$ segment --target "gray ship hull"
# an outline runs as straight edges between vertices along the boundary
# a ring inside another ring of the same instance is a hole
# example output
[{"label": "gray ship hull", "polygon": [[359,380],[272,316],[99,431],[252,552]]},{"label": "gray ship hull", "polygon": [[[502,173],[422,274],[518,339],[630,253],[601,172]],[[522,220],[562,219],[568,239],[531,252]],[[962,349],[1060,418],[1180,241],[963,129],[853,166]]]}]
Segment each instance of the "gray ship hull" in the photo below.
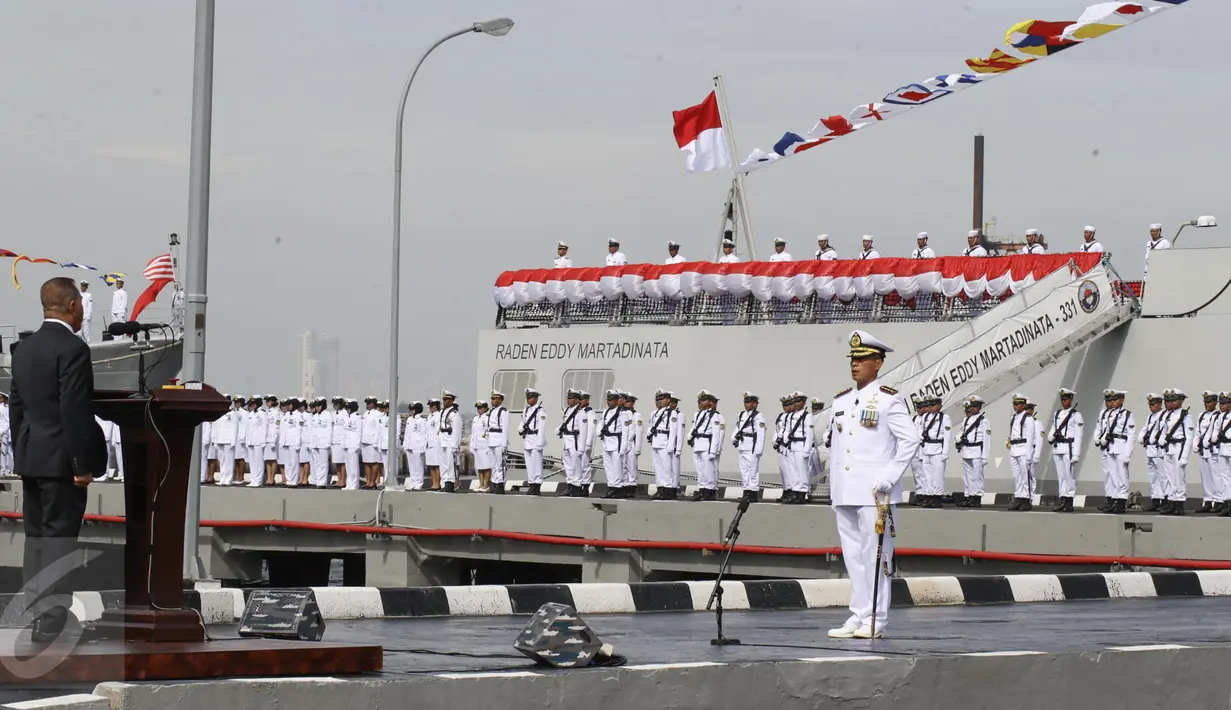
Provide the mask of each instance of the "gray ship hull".
[{"label": "gray ship hull", "polygon": [[[127,339],[91,343],[91,356],[94,368],[95,385],[97,389],[124,391],[137,391],[139,382],[139,368],[143,359],[146,373],[147,387],[159,386],[178,376],[182,366],[183,338],[167,339],[153,333],[148,343],[142,338],[138,345]],[[6,355],[0,369],[0,391],[8,392],[11,384],[10,356]]]}]

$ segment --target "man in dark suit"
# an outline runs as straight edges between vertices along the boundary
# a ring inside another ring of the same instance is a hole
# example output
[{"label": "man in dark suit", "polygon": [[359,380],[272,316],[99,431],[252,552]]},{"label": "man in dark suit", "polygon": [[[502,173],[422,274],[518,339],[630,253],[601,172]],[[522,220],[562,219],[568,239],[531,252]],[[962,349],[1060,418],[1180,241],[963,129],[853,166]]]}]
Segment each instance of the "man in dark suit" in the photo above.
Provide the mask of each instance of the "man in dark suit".
[{"label": "man in dark suit", "polygon": [[26,607],[33,609],[40,599],[51,606],[36,617],[32,631],[33,642],[51,642],[66,629],[72,590],[66,587],[66,575],[79,566],[77,540],[87,502],[87,487],[93,479],[104,474],[107,461],[106,441],[95,418],[92,400],[93,376],[90,348],[76,334],[83,322],[82,297],[73,279],[55,277],[42,285],[40,296],[45,318],[41,329],[22,340],[12,353],[10,412],[15,472],[22,478],[25,543],[24,570]]}]

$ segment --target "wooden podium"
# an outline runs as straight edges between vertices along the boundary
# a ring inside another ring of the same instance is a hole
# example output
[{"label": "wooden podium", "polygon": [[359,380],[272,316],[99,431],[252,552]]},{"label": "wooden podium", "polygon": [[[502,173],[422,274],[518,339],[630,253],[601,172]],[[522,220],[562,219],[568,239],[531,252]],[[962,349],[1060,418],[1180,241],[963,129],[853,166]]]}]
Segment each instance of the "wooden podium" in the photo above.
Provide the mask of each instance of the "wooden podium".
[{"label": "wooden podium", "polygon": [[198,612],[185,606],[183,571],[186,497],[189,478],[200,474],[190,469],[196,427],[203,422],[217,420],[231,404],[211,386],[201,384],[194,389],[175,386],[156,388],[147,396],[134,396],[132,392],[96,391],[94,401],[97,415],[120,426],[125,469],[124,486],[126,519],[124,607],[104,611],[94,630],[94,639],[74,644],[66,655],[57,655],[37,673],[16,659],[41,653],[27,641],[15,640],[0,629],[0,685],[6,682],[161,680],[200,678],[346,674],[380,671],[383,659],[383,647],[272,639],[227,637],[208,640]]}]

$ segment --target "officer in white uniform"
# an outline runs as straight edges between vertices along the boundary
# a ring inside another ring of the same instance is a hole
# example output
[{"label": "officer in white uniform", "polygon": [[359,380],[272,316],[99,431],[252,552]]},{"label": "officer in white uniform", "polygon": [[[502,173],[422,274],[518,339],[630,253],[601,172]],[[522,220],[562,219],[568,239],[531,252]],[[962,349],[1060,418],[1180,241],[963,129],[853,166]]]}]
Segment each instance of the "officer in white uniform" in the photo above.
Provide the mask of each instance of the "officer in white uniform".
[{"label": "officer in white uniform", "polygon": [[1026,405],[1026,412],[1035,422],[1035,436],[1029,466],[1029,479],[1030,483],[1029,494],[1033,498],[1039,483],[1037,475],[1037,468],[1043,450],[1044,440],[1044,427],[1038,420],[1036,409],[1037,405],[1032,401],[1028,399]]},{"label": "officer in white uniform", "polygon": [[526,408],[522,415],[519,429],[519,433],[523,440],[525,463],[527,474],[527,488],[524,494],[537,496],[541,494],[541,487],[544,480],[543,463],[543,456],[548,428],[547,414],[540,402],[541,393],[532,388],[527,388],[525,392]]},{"label": "officer in white uniform", "polygon": [[479,400],[475,403],[476,413],[473,417],[469,442],[469,448],[473,458],[474,466],[478,480],[477,492],[489,492],[492,469],[492,453],[487,438],[487,431],[489,407],[487,401]]},{"label": "officer in white uniform", "polygon": [[506,470],[504,461],[509,439],[510,427],[510,414],[508,409],[503,406],[505,395],[501,392],[492,389],[489,395],[491,405],[487,414],[488,421],[486,426],[487,444],[490,452],[492,468],[492,474],[488,480],[490,491],[502,495],[505,491],[505,478]]},{"label": "officer in white uniform", "polygon": [[622,266],[627,264],[627,258],[619,249],[620,245],[619,241],[614,239],[609,239],[608,244],[608,249],[609,253],[606,257],[606,266]]},{"label": "officer in white uniform", "polygon": [[830,261],[839,259],[836,251],[829,243],[829,235],[825,234],[820,234],[817,239],[818,247],[814,255],[814,260],[826,261]]},{"label": "officer in white uniform", "polygon": [[425,452],[425,464],[432,480],[431,490],[440,490],[440,456],[439,433],[441,402],[436,398],[429,398],[428,403],[429,412],[427,416],[427,424],[428,446]]},{"label": "officer in white uniform", "polygon": [[957,437],[954,445],[963,463],[964,491],[964,500],[956,504],[960,507],[980,508],[985,491],[984,486],[985,479],[984,470],[989,459],[992,430],[990,421],[982,411],[985,401],[976,395],[967,399],[963,405],[966,416],[960,428],[955,431]]},{"label": "officer in white uniform", "polygon": [[783,504],[794,504],[804,502],[797,499],[799,495],[790,488],[794,473],[790,465],[790,451],[786,439],[791,419],[792,399],[790,395],[783,395],[779,399],[782,410],[776,417],[773,429],[773,448],[776,454],[778,471],[783,488],[783,492],[779,502]]},{"label": "officer in white uniform", "polygon": [[210,476],[212,472],[212,462],[215,461],[215,449],[213,443],[213,434],[214,422],[209,421],[201,423],[201,467],[199,476],[201,484],[205,484],[210,480]]},{"label": "officer in white uniform", "polygon": [[1214,474],[1213,457],[1210,445],[1211,432],[1217,418],[1217,393],[1207,390],[1202,393],[1204,411],[1197,417],[1196,436],[1196,443],[1203,494],[1203,504],[1198,513],[1211,513],[1215,503],[1221,504],[1219,485]]},{"label": "officer in white uniform", "polygon": [[679,253],[680,249],[680,245],[673,241],[668,241],[668,251],[669,255],[665,262],[666,265],[685,262],[685,258]]},{"label": "officer in white uniform", "polygon": [[300,467],[301,461],[300,454],[303,437],[303,429],[297,408],[298,400],[292,397],[284,400],[285,410],[282,416],[282,425],[279,435],[281,457],[283,466],[284,484],[291,487],[300,486]]},{"label": "officer in white uniform", "polygon": [[789,485],[784,481],[784,488],[792,494],[793,502],[797,504],[807,504],[810,491],[809,467],[808,463],[813,447],[815,436],[811,412],[807,411],[807,397],[803,392],[795,391],[790,394],[790,417],[786,424],[788,428],[784,436],[784,441],[788,450],[788,466],[791,473]]},{"label": "officer in white uniform", "polygon": [[812,423],[815,436],[809,462],[809,480],[810,492],[815,492],[816,488],[826,482],[825,465],[828,461],[829,443],[829,434],[828,417],[823,402],[813,397],[811,401]]},{"label": "officer in white uniform", "polygon": [[345,489],[350,490],[361,490],[361,481],[362,465],[361,460],[363,417],[359,413],[359,404],[357,400],[349,399],[345,403],[347,416],[343,438],[343,445],[346,464],[346,474]]},{"label": "officer in white uniform", "polygon": [[870,235],[864,235],[862,239],[862,250],[859,257],[860,260],[869,259],[881,258],[879,254],[873,247],[873,237]]},{"label": "officer in white uniform", "polygon": [[105,444],[106,442],[108,458],[104,474],[96,480],[103,481],[110,480],[115,470],[114,450],[111,444],[112,435],[112,431],[115,427],[114,423],[103,419],[96,414],[95,419],[102,433]]},{"label": "officer in white uniform", "polygon": [[278,442],[279,428],[282,411],[279,406],[279,398],[273,395],[265,395],[264,402],[266,413],[266,438],[263,453],[265,476],[262,482],[266,485],[275,484],[278,471]]},{"label": "officer in white uniform", "polygon": [[1155,393],[1148,393],[1146,396],[1149,413],[1144,427],[1138,430],[1137,443],[1143,447],[1146,460],[1151,499],[1144,509],[1147,512],[1157,512],[1166,498],[1166,482],[1160,440],[1165,414],[1162,410],[1163,398]]},{"label": "officer in white uniform", "polygon": [[91,336],[91,325],[92,319],[93,297],[89,290],[89,283],[83,279],[79,284],[81,294],[83,319],[79,335],[84,342],[89,343]]},{"label": "officer in white uniform", "polygon": [[321,397],[314,400],[310,420],[311,470],[308,484],[320,489],[324,489],[330,486],[330,467],[334,414],[327,410],[327,402],[325,398]]},{"label": "officer in white uniform", "polygon": [[584,390],[579,390],[579,396],[586,428],[580,435],[580,440],[585,448],[580,457],[579,485],[574,492],[575,497],[589,497],[590,490],[593,480],[593,451],[601,429],[599,414],[590,404],[591,394]]},{"label": "officer in white uniform", "polygon": [[234,403],[238,412],[238,431],[235,449],[235,474],[234,485],[243,485],[248,456],[247,449],[247,428],[250,411],[246,400],[241,396],[234,396]]},{"label": "officer in white uniform", "polygon": [[645,431],[644,417],[636,408],[637,397],[633,393],[625,392],[624,397],[625,405],[631,417],[630,435],[632,443],[631,449],[625,458],[625,467],[623,483],[624,497],[630,499],[636,498],[636,490],[640,474],[639,461],[643,448],[643,435]]},{"label": "officer in white uniform", "polygon": [[783,239],[774,239],[774,245],[775,253],[769,257],[769,262],[793,261],[793,257],[789,253],[785,251],[786,243]]},{"label": "officer in white uniform", "polygon": [[950,417],[941,411],[942,399],[931,397],[921,401],[925,410],[921,417],[920,428],[921,473],[926,483],[927,500],[922,503],[922,507],[931,508],[943,508],[944,484],[945,471],[949,455],[948,451],[953,439],[952,423]]},{"label": "officer in white uniform", "polygon": [[426,419],[423,402],[413,401],[410,406],[402,438],[402,450],[406,458],[408,474],[405,483],[404,490],[418,491],[423,489],[425,468],[425,453],[427,446]]},{"label": "officer in white uniform", "polygon": [[718,258],[717,263],[739,263],[740,260],[738,256],[734,253],[735,245],[734,241],[727,239],[722,242],[722,249],[723,255]]},{"label": "officer in white uniform", "polygon": [[574,498],[574,491],[579,484],[579,473],[581,465],[580,456],[584,448],[583,436],[585,428],[585,417],[581,404],[578,390],[569,387],[566,394],[567,403],[562,416],[562,420],[556,431],[556,435],[562,442],[561,458],[566,480],[566,496]]},{"label": "officer in white uniform", "polygon": [[1226,415],[1222,401],[1221,393],[1215,393],[1217,408],[1214,410],[1211,423],[1204,445],[1210,459],[1212,486],[1211,494],[1212,498],[1211,513],[1221,515],[1227,507],[1231,491],[1227,486],[1221,459],[1222,440],[1228,438],[1222,431],[1226,423]]},{"label": "officer in white uniform", "polygon": [[601,415],[599,436],[603,453],[603,464],[607,487],[604,498],[622,498],[625,494],[623,488],[625,457],[632,448],[630,432],[632,425],[632,415],[624,408],[622,394],[616,390],[608,390],[606,394],[607,408]]},{"label": "officer in white uniform", "polygon": [[678,483],[673,477],[673,454],[676,442],[678,413],[670,407],[671,391],[658,389],[655,397],[656,409],[651,415],[646,440],[651,446],[653,470],[655,474],[656,490],[650,500],[678,500]]},{"label": "officer in white uniform", "polygon": [[249,411],[247,415],[246,444],[248,466],[251,479],[248,483],[248,487],[259,487],[264,484],[266,471],[265,458],[265,449],[268,432],[269,418],[268,411],[264,408],[262,399],[254,395],[249,401],[248,405]]},{"label": "officer in white uniform", "polygon": [[670,398],[670,406],[676,414],[676,423],[675,446],[672,456],[672,474],[673,486],[678,493],[681,477],[682,450],[684,445],[686,420],[683,414],[679,409],[680,400],[672,394]]},{"label": "officer in white uniform", "polygon": [[370,488],[377,475],[376,471],[382,460],[378,445],[380,439],[385,433],[380,426],[380,414],[377,408],[377,397],[369,396],[364,399],[365,410],[362,416],[361,442],[361,457],[363,465],[363,489]]},{"label": "officer in white uniform", "polygon": [[[857,330],[850,335],[851,373],[856,386],[836,394],[833,405],[831,463],[831,496],[844,560],[851,586],[850,616],[843,626],[829,631],[831,638],[879,638],[886,629],[891,598],[890,583],[895,543],[892,533],[893,508],[902,502],[901,480],[920,443],[906,400],[893,388],[880,384],[877,377],[891,348],[865,331]],[[887,512],[883,535],[876,530],[882,504]],[[878,556],[878,543],[883,542],[883,552]]]},{"label": "officer in white uniform", "polygon": [[[462,419],[456,403],[455,394],[443,390],[441,397],[443,408],[441,412],[438,430],[440,450],[440,476],[443,491],[449,493],[457,492],[457,453],[460,447],[462,428]],[[493,482],[498,470],[501,476],[499,486],[503,491],[503,465],[493,470]]]},{"label": "officer in white uniform", "polygon": [[1027,400],[1024,394],[1015,393],[1012,397],[1014,412],[1010,424],[1008,446],[1014,482],[1014,500],[1007,510],[1014,511],[1028,511],[1032,509],[1032,500],[1030,494],[1030,477],[1029,464],[1033,454],[1037,423],[1026,411]]},{"label": "officer in white uniform", "polygon": [[[382,399],[376,404],[379,415],[380,434],[377,438],[377,447],[380,459],[376,478],[372,482],[374,487],[378,486],[395,491],[397,484],[397,471],[390,466],[392,453],[389,448],[391,442],[389,437],[390,419],[395,414],[390,412],[390,406],[388,400]],[[395,432],[395,439],[393,443],[396,444],[397,429],[400,424],[394,424]],[[320,408],[324,409],[324,400],[322,399]]]},{"label": "officer in white uniform", "polygon": [[717,501],[717,469],[724,439],[725,423],[722,416],[717,410],[718,399],[714,394],[702,389],[697,395],[698,411],[694,416],[688,434],[688,443],[693,452],[693,459],[699,488],[692,497],[692,501]]},{"label": "officer in white uniform", "polygon": [[981,234],[979,230],[970,230],[967,237],[968,245],[963,252],[963,256],[972,257],[984,257],[988,256],[987,251],[981,243]]},{"label": "officer in white uniform", "polygon": [[733,429],[732,444],[739,453],[739,464],[743,494],[742,499],[756,502],[760,500],[761,488],[759,474],[759,467],[767,434],[763,415],[759,411],[759,396],[750,392],[743,392],[744,410],[738,415]]},{"label": "officer in white uniform", "polygon": [[346,428],[346,420],[348,416],[345,407],[346,401],[344,397],[336,396],[330,401],[333,407],[331,429],[330,459],[331,463],[331,482],[333,474],[337,476],[337,487],[344,487],[346,479],[346,461],[344,441]]},{"label": "officer in white uniform", "polygon": [[124,288],[124,281],[118,278],[115,283],[115,288],[113,294],[111,308],[111,318],[113,323],[122,323],[127,322],[127,293]]},{"label": "officer in white uniform", "polygon": [[1231,392],[1224,391],[1219,393],[1219,417],[1211,438],[1211,446],[1214,455],[1216,471],[1224,499],[1221,509],[1216,511],[1220,517],[1231,517]]},{"label": "officer in white uniform", "polygon": [[231,409],[221,416],[215,423],[213,429],[213,439],[219,464],[219,472],[217,485],[230,486],[234,480],[235,458],[235,449],[238,437],[238,418],[243,414],[233,405]]},{"label": "officer in white uniform", "polygon": [[1022,248],[1019,253],[1024,254],[1045,254],[1046,250],[1045,246],[1039,242],[1038,230],[1032,228],[1025,231],[1026,243]]},{"label": "officer in white uniform", "polygon": [[571,268],[573,265],[572,260],[567,255],[569,248],[565,242],[561,241],[557,244],[558,257],[554,261],[554,268],[558,269],[567,268]]},{"label": "officer in white uniform", "polygon": [[1083,236],[1083,243],[1081,247],[1081,252],[1104,252],[1103,246],[1095,240],[1095,227],[1087,225],[1084,229]]},{"label": "officer in white uniform", "polygon": [[1102,413],[1094,435],[1095,444],[1102,452],[1102,464],[1105,480],[1106,503],[1099,508],[1100,512],[1121,514],[1126,512],[1129,482],[1129,464],[1135,436],[1135,423],[1132,413],[1123,407],[1126,392],[1109,388],[1104,393],[1107,409]]},{"label": "officer in white uniform", "polygon": [[305,398],[297,398],[296,403],[296,409],[295,414],[300,431],[300,441],[298,483],[302,485],[310,485],[312,453],[311,444],[311,415],[309,411],[309,401]]},{"label": "officer in white uniform", "polygon": [[1167,499],[1160,507],[1160,515],[1184,515],[1187,495],[1187,484],[1186,469],[1194,447],[1195,427],[1187,409],[1180,409],[1188,396],[1180,389],[1166,389],[1163,393],[1165,411],[1160,442],[1163,453],[1164,468],[1167,478]]},{"label": "officer in white uniform", "polygon": [[934,250],[928,244],[929,236],[927,232],[921,232],[917,234],[917,246],[912,252],[911,259],[931,259],[936,257]]},{"label": "officer in white uniform", "polygon": [[11,475],[13,471],[13,458],[10,417],[10,413],[7,393],[0,392],[0,475],[5,476]]},{"label": "officer in white uniform", "polygon": [[1060,408],[1054,412],[1053,419],[1047,432],[1047,442],[1052,448],[1052,457],[1057,471],[1058,483],[1058,500],[1053,512],[1074,512],[1073,501],[1075,494],[1077,464],[1080,460],[1082,450],[1084,423],[1082,416],[1074,405],[1075,391],[1062,387],[1059,391]]}]

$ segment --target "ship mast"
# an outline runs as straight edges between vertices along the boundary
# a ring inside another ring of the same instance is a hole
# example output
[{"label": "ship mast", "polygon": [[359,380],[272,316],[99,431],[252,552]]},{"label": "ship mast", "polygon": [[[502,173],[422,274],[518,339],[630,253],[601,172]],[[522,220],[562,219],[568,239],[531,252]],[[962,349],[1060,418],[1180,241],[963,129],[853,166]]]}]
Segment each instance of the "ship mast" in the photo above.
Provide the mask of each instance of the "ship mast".
[{"label": "ship mast", "polygon": [[[714,258],[715,262],[722,253],[722,242],[729,237],[738,244],[739,228],[742,223],[744,240],[747,248],[748,260],[755,261],[756,255],[753,232],[746,202],[744,186],[745,173],[735,172],[722,213],[722,218]],[[713,78],[723,130],[728,143],[728,148],[733,164],[738,160],[738,153],[728,108],[725,87],[722,76],[718,75]]]}]

